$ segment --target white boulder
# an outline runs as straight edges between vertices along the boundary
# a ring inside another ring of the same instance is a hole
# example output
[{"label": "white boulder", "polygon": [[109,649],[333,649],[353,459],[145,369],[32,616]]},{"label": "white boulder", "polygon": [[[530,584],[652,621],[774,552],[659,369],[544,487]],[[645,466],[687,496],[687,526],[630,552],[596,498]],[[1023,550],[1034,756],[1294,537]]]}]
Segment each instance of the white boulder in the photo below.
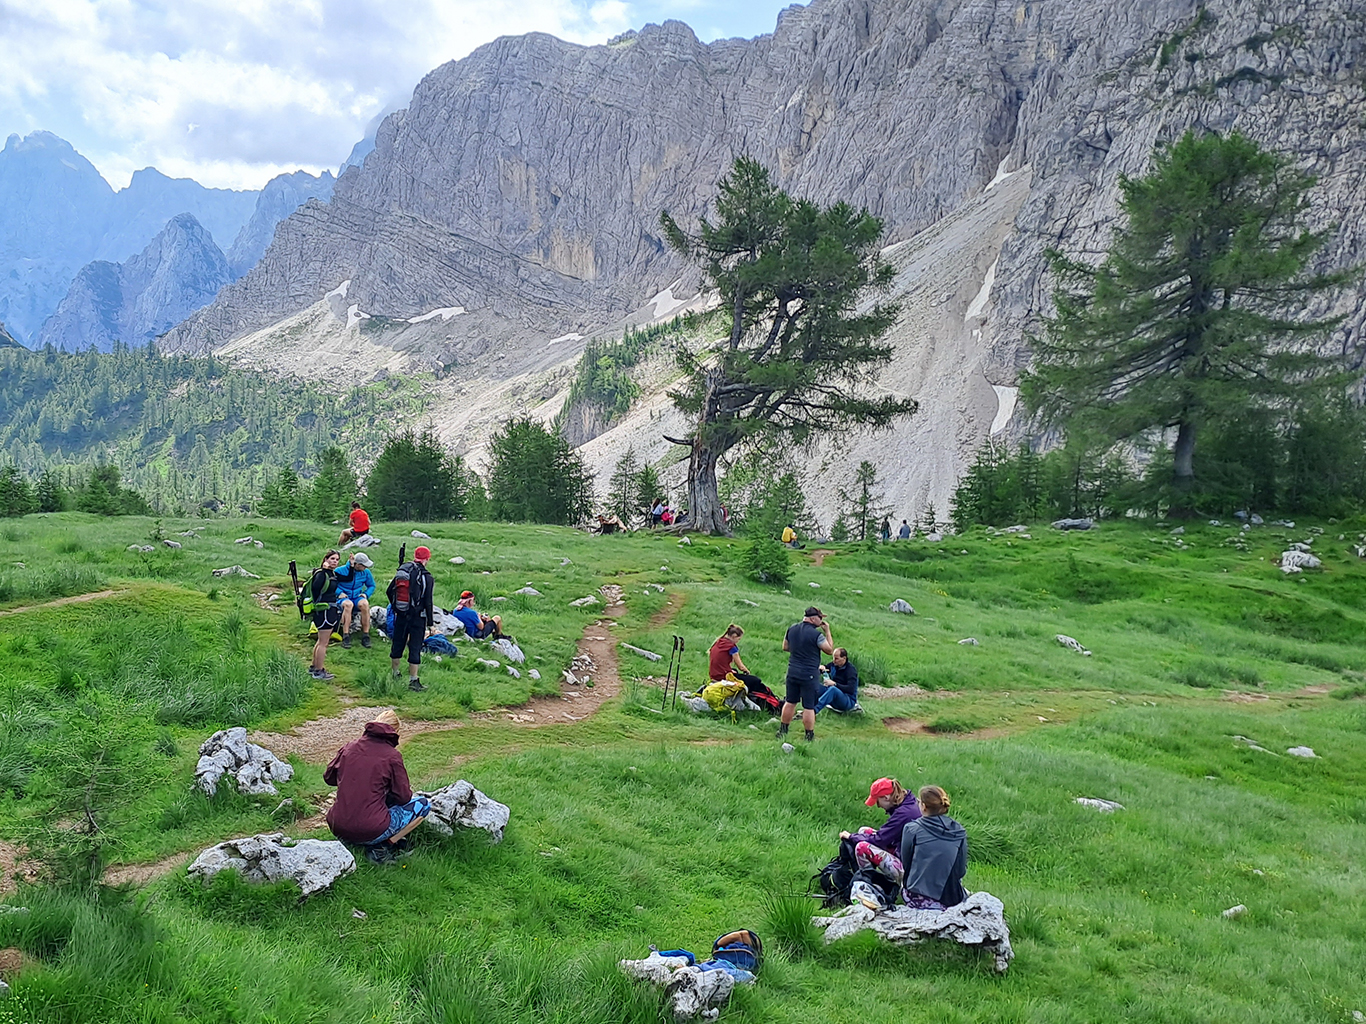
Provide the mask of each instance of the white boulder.
[{"label": "white boulder", "polygon": [[188,874],[207,880],[226,868],[236,869],[247,881],[265,883],[289,880],[297,883],[304,897],[325,889],[337,879],[354,871],[357,864],[352,854],[342,842],[307,839],[299,840],[288,839],[282,832],[230,840],[203,851],[189,867]]},{"label": "white boulder", "polygon": [[1007,970],[1014,955],[1001,901],[989,893],[979,892],[969,895],[964,902],[943,911],[919,910],[902,905],[876,912],[860,904],[854,904],[831,915],[812,917],[812,924],[823,931],[827,944],[862,930],[870,930],[895,944],[912,945],[926,939],[940,939],[985,949],[993,954],[995,970],[1000,974]]},{"label": "white boulder", "polygon": [[1059,634],[1054,637],[1058,643],[1085,656],[1091,656],[1092,652],[1075,639],[1067,635]]},{"label": "white boulder", "polygon": [[1098,798],[1078,797],[1073,800],[1076,804],[1094,809],[1103,813],[1114,813],[1115,811],[1124,809],[1124,805],[1117,802]]},{"label": "white boulder", "polygon": [[431,804],[431,812],[425,823],[445,835],[453,835],[455,828],[480,829],[487,831],[494,843],[500,842],[510,819],[510,808],[491,799],[465,780],[460,780],[434,792],[419,794],[428,798]]},{"label": "white boulder", "polygon": [[1296,746],[1287,749],[1287,754],[1300,758],[1311,759],[1317,759],[1319,755],[1316,754],[1312,748],[1305,746]]},{"label": "white boulder", "polygon": [[223,578],[231,576],[238,576],[253,579],[261,579],[259,575],[247,571],[240,564],[212,570],[211,573],[215,578]]},{"label": "white boulder", "polygon": [[685,957],[664,957],[654,951],[644,960],[619,960],[619,969],[629,977],[663,988],[675,1021],[680,1022],[698,1019],[715,1020],[733,992],[737,979],[747,984],[754,984],[754,976],[745,971],[741,976],[725,970],[705,971],[690,965]]},{"label": "white boulder", "polygon": [[909,603],[902,599],[898,598],[889,605],[890,612],[915,615],[915,610]]},{"label": "white boulder", "polygon": [[430,539],[429,535],[421,531],[414,529],[409,536],[419,539]]},{"label": "white boulder", "polygon": [[519,594],[538,597],[543,595],[537,590],[529,585],[514,591],[515,594]]},{"label": "white boulder", "polygon": [[279,796],[274,783],[287,781],[293,777],[293,766],[277,758],[271,751],[247,741],[245,728],[236,727],[216,732],[199,747],[200,757],[195,770],[195,785],[209,797],[216,795],[219,783],[225,775],[231,775],[236,782],[238,791],[246,794]]}]

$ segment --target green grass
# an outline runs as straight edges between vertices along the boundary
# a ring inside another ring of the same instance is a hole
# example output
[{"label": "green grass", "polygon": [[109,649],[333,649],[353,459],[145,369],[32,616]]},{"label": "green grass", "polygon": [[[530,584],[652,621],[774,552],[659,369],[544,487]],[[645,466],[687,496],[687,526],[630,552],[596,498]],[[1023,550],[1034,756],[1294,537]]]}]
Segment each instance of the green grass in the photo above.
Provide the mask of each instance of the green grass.
[{"label": "green grass", "polygon": [[[413,524],[429,532],[442,604],[467,587],[505,618],[551,693],[593,613],[567,604],[610,581],[625,588],[628,609],[612,633],[667,656],[674,634],[685,639],[684,688],[701,680],[708,644],[733,620],[746,627],[741,656],[771,684],[783,680],[782,631],[810,600],[821,605],[867,682],[920,686],[891,697],[865,684],[865,716],[820,717],[817,743],[783,755],[759,716],[703,717],[658,708],[660,664],[622,653],[623,694],[590,720],[528,730],[480,712],[526,699],[534,684],[476,666],[473,649],[423,668],[424,694],[391,684],[385,650],[329,651],[336,686],[293,685],[309,644],[291,606],[272,614],[250,595],[280,584],[289,557],[310,564],[335,537],[307,523],[212,524],[180,551],[128,552],[149,522],[29,516],[0,538],[0,564],[90,567],[119,597],[0,618],[0,837],[34,836],[34,822],[64,812],[59,788],[110,728],[125,729],[109,757],[124,791],[102,819],[108,858],[134,862],[197,849],[228,836],[299,826],[270,801],[225,791],[212,801],[187,791],[198,744],[211,730],[239,721],[276,730],[358,699],[396,704],[403,718],[457,718],[462,727],[411,737],[402,748],[415,784],[432,787],[464,777],[514,810],[504,844],[417,832],[417,851],[390,869],[367,864],[313,900],[227,876],[205,888],[175,872],[141,892],[32,887],[8,897],[30,913],[0,916],[0,946],[17,945],[38,961],[0,1006],[0,1021],[450,1022],[660,1020],[659,995],[625,982],[614,961],[644,955],[648,944],[702,950],[731,927],[756,927],[771,949],[759,986],[737,993],[723,1019],[735,1021],[1345,1022],[1366,1005],[1366,869],[1365,565],[1332,536],[1359,533],[1363,524],[1322,524],[1325,572],[1286,579],[1270,560],[1305,529],[1251,531],[1245,553],[1223,542],[1233,530],[1188,525],[1182,550],[1165,531],[1128,523],[1065,537],[1036,527],[1031,541],[973,532],[938,545],[838,548],[819,569],[803,557],[787,594],[738,579],[736,542],[715,538],[591,537],[550,527],[381,523],[380,586]],[[861,937],[826,948],[808,926],[807,879],[833,855],[837,831],[879,821],[863,803],[869,780],[884,775],[947,787],[972,844],[968,884],[1004,899],[1018,957],[1003,979],[975,952],[933,945],[898,950]],[[325,796],[320,767],[296,761],[297,777],[282,790],[306,811]],[[208,569],[238,562],[263,579],[212,581]],[[1072,802],[1081,795],[1118,800],[1125,810],[1104,816]],[[652,626],[666,599],[650,582],[684,599],[672,620]],[[882,724],[894,717],[924,723],[927,732],[899,735]],[[1055,633],[1073,635],[1094,652],[1085,658],[1056,644]],[[913,617],[886,611],[896,596],[917,608]],[[263,550],[231,544],[247,532],[267,543]],[[1321,755],[1304,761],[1283,752],[1301,744]],[[1237,921],[1219,915],[1236,902],[1250,909]],[[529,582],[545,597],[510,596]]]}]

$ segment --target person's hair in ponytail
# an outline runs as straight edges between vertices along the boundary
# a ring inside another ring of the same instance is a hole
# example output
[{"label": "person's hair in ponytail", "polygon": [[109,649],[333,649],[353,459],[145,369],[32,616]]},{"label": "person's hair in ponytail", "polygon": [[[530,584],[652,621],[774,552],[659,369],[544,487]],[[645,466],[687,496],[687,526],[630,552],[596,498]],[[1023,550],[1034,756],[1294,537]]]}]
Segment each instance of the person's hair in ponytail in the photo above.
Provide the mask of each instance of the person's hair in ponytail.
[{"label": "person's hair in ponytail", "polygon": [[920,789],[918,796],[923,813],[927,816],[933,816],[946,813],[950,806],[951,801],[944,789],[935,785],[929,785]]}]

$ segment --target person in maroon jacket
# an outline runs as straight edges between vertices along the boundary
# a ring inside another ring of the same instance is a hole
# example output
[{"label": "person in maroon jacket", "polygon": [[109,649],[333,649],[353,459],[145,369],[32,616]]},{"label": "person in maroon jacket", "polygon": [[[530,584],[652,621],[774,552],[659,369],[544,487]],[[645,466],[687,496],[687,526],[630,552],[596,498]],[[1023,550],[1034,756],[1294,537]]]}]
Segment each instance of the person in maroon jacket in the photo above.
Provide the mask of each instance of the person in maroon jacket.
[{"label": "person in maroon jacket", "polygon": [[397,749],[399,720],[393,710],[387,710],[365,725],[363,735],[340,749],[325,771],[324,781],[338,790],[336,800],[325,816],[329,826],[339,840],[364,847],[367,858],[377,863],[385,863],[395,858],[403,840],[430,813],[430,803],[425,797],[413,795],[402,756]]}]

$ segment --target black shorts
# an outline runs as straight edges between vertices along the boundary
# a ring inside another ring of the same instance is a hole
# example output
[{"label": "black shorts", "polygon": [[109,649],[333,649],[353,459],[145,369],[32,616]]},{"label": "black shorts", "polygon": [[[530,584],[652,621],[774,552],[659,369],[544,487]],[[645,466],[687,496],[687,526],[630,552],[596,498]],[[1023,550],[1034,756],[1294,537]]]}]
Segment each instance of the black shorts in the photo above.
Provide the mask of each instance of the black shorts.
[{"label": "black shorts", "polygon": [[809,677],[796,677],[789,675],[786,680],[786,687],[785,702],[793,704],[800,703],[804,710],[815,710],[817,703],[818,676],[814,675]]},{"label": "black shorts", "polygon": [[369,529],[356,529],[353,527],[348,527],[349,532],[352,534],[353,538],[361,536],[369,533]]},{"label": "black shorts", "polygon": [[322,609],[315,609],[312,614],[314,624],[319,631],[334,630],[340,625],[341,611],[337,606],[329,606]]},{"label": "black shorts", "polygon": [[483,639],[493,636],[497,631],[498,627],[496,623],[491,620],[484,621],[479,629],[471,631],[468,627],[466,629],[467,635],[474,639]]},{"label": "black shorts", "polygon": [[408,615],[396,614],[391,639],[390,659],[399,660],[407,647],[409,664],[416,665],[421,664],[421,652],[426,633],[426,621],[419,615]]}]

